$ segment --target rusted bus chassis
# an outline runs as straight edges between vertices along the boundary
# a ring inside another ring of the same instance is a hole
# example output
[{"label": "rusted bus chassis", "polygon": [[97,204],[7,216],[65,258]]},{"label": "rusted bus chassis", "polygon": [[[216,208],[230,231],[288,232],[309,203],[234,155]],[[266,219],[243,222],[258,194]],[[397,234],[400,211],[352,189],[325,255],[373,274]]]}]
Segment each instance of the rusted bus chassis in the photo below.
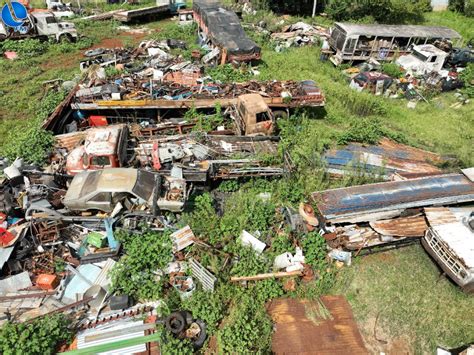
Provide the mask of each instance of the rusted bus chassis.
[{"label": "rusted bus chassis", "polygon": [[237,16],[234,12],[223,7],[218,1],[212,0],[197,0],[193,2],[193,16],[198,25],[198,33],[200,41],[204,44],[219,48],[220,52],[220,63],[245,62],[249,62],[261,59],[261,50],[259,46],[247,36],[241,25]]},{"label": "rusted bus chassis", "polygon": [[447,27],[431,26],[405,25],[385,25],[341,23],[336,22],[331,31],[331,35],[329,39],[329,44],[334,54],[330,58],[331,62],[337,66],[344,62],[351,61],[365,61],[371,58],[381,61],[390,61],[398,56],[411,53],[413,45],[433,44],[435,41],[446,40],[452,41],[456,44],[461,41],[461,35],[457,32]]}]

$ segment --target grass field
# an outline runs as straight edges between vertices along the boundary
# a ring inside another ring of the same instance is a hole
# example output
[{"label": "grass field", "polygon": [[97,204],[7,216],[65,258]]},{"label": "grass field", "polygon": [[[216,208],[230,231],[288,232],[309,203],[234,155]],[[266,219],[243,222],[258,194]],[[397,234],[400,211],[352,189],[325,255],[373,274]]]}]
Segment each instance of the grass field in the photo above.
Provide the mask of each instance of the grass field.
[{"label": "grass field", "polygon": [[358,260],[342,274],[334,291],[342,293],[347,296],[362,330],[365,339],[373,352],[380,351],[395,353],[404,344],[402,348],[412,353],[432,353],[437,346],[452,349],[473,341],[474,337],[473,321],[474,317],[474,298],[462,292],[449,280],[443,275],[421,246],[417,245],[394,251],[364,257]]},{"label": "grass field", "polygon": [[[334,291],[347,295],[371,352],[382,351],[420,353],[432,353],[437,345],[454,347],[474,341],[474,298],[465,295],[444,277],[439,278],[439,270],[419,245],[400,250],[357,259],[353,266],[340,271]],[[318,159],[318,153],[327,145],[335,144],[339,136],[358,122],[367,122],[368,128],[375,121],[392,135],[410,144],[457,158],[456,168],[474,166],[474,116],[472,103],[457,109],[449,108],[456,100],[452,93],[444,94],[425,103],[421,102],[413,109],[407,109],[405,100],[392,100],[352,91],[340,71],[328,63],[320,63],[318,48],[304,47],[277,53],[263,43],[263,60],[259,68],[261,80],[280,79],[314,79],[326,94],[327,102],[325,109],[305,113],[311,120],[297,136],[297,145],[294,151],[310,168],[296,178],[303,186],[306,193],[326,185],[311,169]],[[70,80],[79,73],[78,65],[83,49],[81,45],[68,46],[52,45],[46,53],[12,62],[0,58],[0,140],[5,140],[9,131],[19,130],[36,116],[40,101],[44,94],[43,81],[59,78]],[[90,39],[89,45],[107,45],[111,38],[125,45],[137,43],[141,39],[119,32],[112,21],[79,26],[80,31]],[[474,37],[474,20],[452,13],[427,13],[425,23],[450,26],[467,38]],[[173,33],[180,37],[180,31],[168,21],[151,23],[147,26],[157,31],[151,37],[164,37]],[[188,38],[190,34],[183,34],[183,38]]]}]

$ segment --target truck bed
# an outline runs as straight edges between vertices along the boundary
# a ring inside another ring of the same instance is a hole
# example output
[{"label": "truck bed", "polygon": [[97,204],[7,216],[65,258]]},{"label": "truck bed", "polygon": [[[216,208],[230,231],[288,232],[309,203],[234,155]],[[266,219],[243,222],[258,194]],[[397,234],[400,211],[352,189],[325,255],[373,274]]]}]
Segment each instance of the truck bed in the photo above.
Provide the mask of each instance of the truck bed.
[{"label": "truck bed", "polygon": [[129,22],[142,17],[155,15],[169,11],[169,5],[162,5],[160,6],[154,6],[143,8],[125,11],[118,12],[113,14],[113,18],[119,21],[124,22]]},{"label": "truck bed", "polygon": [[[90,103],[82,103],[78,102],[71,105],[72,109],[89,110],[126,109],[176,109],[203,108],[213,108],[217,102],[224,108],[234,105],[237,101],[237,98],[218,98],[214,99],[201,99],[169,100],[164,99],[150,100],[119,100],[97,101]],[[319,96],[309,96],[293,97],[290,101],[285,101],[280,97],[264,97],[264,100],[270,108],[286,108],[309,107],[315,107],[324,106],[325,103],[323,95]]]}]

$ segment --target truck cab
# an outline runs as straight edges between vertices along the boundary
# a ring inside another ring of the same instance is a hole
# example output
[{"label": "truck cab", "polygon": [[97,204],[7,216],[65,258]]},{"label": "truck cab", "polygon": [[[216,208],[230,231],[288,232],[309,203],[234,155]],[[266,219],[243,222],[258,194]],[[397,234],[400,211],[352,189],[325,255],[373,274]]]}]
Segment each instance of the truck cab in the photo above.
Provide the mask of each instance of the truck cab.
[{"label": "truck cab", "polygon": [[439,72],[443,67],[448,56],[448,53],[444,52],[433,45],[429,44],[423,45],[414,46],[411,54],[405,55],[397,59],[396,63],[405,69],[405,70],[414,74],[423,75],[434,71]]},{"label": "truck cab", "polygon": [[165,6],[165,5],[169,6],[170,13],[173,14],[174,14],[178,13],[179,10],[186,8],[186,4],[184,1],[174,0],[156,0],[156,6]]},{"label": "truck cab", "polygon": [[425,208],[425,214],[429,223],[429,228],[422,240],[422,244],[427,251],[436,261],[446,274],[467,293],[474,293],[474,206],[460,208],[445,208],[441,207]]},{"label": "truck cab", "polygon": [[238,135],[256,136],[261,135],[271,135],[275,129],[275,118],[272,112],[260,94],[246,94],[238,97],[232,116],[236,125],[236,130]]},{"label": "truck cab", "polygon": [[68,154],[66,162],[66,170],[69,175],[75,175],[83,171],[92,170],[97,170],[105,168],[115,168],[125,166],[127,159],[127,151],[128,129],[126,124],[114,125],[89,129],[86,134],[85,138],[81,145],[75,148]]},{"label": "truck cab", "polygon": [[54,37],[58,42],[63,40],[74,41],[77,39],[77,32],[75,28],[74,24],[67,22],[58,22],[57,18],[52,13],[48,12],[39,12],[31,14],[31,19],[37,29],[38,36]]},{"label": "truck cab", "polygon": [[49,12],[36,12],[28,14],[28,20],[23,25],[18,28],[13,29],[6,26],[0,21],[0,41],[8,38],[15,39],[32,38],[37,37],[50,38],[54,38],[57,42],[65,40],[70,41],[74,41],[78,39],[77,31],[73,23],[65,22],[59,22],[53,13]]}]

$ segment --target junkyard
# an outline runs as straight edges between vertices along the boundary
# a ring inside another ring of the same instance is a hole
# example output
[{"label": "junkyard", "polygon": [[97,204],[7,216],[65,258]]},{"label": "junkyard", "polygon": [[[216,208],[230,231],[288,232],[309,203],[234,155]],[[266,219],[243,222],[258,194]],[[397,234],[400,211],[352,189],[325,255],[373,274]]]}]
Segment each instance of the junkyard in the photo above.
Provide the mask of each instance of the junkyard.
[{"label": "junkyard", "polygon": [[474,352],[474,22],[474,3],[469,0],[440,1],[418,0],[325,1],[147,0],[64,3],[60,1],[20,0],[1,3],[0,18],[0,348],[1,354],[246,354],[470,354]]}]

